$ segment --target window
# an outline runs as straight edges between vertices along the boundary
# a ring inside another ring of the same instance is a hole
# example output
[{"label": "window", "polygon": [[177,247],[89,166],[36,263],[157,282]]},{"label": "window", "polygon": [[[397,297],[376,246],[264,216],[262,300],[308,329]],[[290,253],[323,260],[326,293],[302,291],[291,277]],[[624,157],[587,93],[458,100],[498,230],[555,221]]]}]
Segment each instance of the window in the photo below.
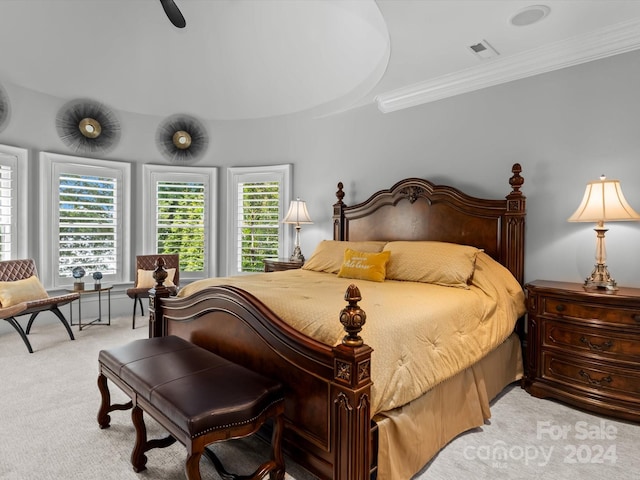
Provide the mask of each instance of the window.
[{"label": "window", "polygon": [[60,277],[70,277],[74,267],[79,265],[89,272],[99,271],[104,275],[115,275],[117,271],[117,250],[118,230],[117,179],[112,176],[101,176],[65,173],[61,172],[59,179],[58,211],[58,232],[59,250],[58,273]]},{"label": "window", "polygon": [[129,226],[130,220],[130,164],[119,162],[41,153],[41,221],[43,236],[52,240],[42,243],[43,273],[44,281],[56,287],[67,286],[72,282],[72,270],[79,265],[88,275],[100,270],[105,281],[120,282],[129,280],[130,251]]},{"label": "window", "polygon": [[181,278],[204,278],[212,275],[216,270],[216,234],[215,207],[217,176],[217,168],[183,167],[144,165],[144,201],[143,208],[145,220],[150,220],[144,230],[144,238],[145,254],[151,252],[167,254],[179,253]]},{"label": "window", "polygon": [[233,275],[264,270],[263,258],[268,257],[281,257],[288,248],[289,238],[284,235],[284,225],[280,222],[289,203],[291,186],[290,181],[291,165],[286,165],[262,167],[237,167],[228,169],[228,201],[230,218],[228,236],[228,253],[227,274]]},{"label": "window", "polygon": [[28,154],[26,149],[0,145],[0,260],[7,260],[28,257],[27,209],[28,205],[27,193]]}]

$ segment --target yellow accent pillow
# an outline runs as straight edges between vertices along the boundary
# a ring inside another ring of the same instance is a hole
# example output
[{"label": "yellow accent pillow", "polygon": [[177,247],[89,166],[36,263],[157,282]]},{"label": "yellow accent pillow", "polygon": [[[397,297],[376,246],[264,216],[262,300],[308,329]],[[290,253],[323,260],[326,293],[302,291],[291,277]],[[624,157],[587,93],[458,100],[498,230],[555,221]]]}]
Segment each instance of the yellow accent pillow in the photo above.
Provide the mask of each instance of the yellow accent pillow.
[{"label": "yellow accent pillow", "polygon": [[48,294],[39,280],[37,276],[32,276],[26,279],[13,281],[0,282],[0,305],[5,308],[24,302],[48,298]]},{"label": "yellow accent pillow", "polygon": [[[136,288],[147,288],[151,289],[156,285],[156,281],[153,277],[154,270],[148,270],[138,269],[137,274],[137,281]],[[175,273],[176,269],[174,268],[167,269],[167,277],[164,282],[164,286],[169,287],[174,286],[173,280]]]},{"label": "yellow accent pillow", "polygon": [[387,267],[386,278],[389,279],[428,283],[461,288],[467,288],[475,269],[476,255],[483,250],[470,246],[443,242],[429,241],[397,241],[388,243],[383,250],[391,252],[391,258]]},{"label": "yellow accent pillow", "polygon": [[363,252],[354,250],[348,248],[344,254],[344,261],[338,273],[338,277],[367,280],[371,281],[382,282],[385,280],[386,265],[390,257],[390,252],[386,251],[378,253]]},{"label": "yellow accent pillow", "polygon": [[344,260],[344,255],[347,248],[363,252],[372,252],[374,253],[381,252],[386,242],[384,241],[345,241],[323,240],[318,245],[313,253],[303,266],[302,269],[336,274],[339,272]]}]

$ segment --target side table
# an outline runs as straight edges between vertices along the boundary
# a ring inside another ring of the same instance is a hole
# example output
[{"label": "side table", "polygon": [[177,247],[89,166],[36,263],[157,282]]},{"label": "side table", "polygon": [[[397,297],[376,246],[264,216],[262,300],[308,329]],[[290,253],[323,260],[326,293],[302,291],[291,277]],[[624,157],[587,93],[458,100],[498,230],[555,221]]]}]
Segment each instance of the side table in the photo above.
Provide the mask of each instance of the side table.
[{"label": "side table", "polygon": [[[78,325],[79,329],[80,330],[92,325],[110,325],[111,317],[111,304],[110,293],[113,286],[102,286],[98,288],[92,288],[81,290],[66,289],[68,292],[79,293],[78,304],[78,322],[74,324],[73,315],[73,302],[70,303],[70,326]],[[98,294],[98,317],[92,320],[84,322],[82,320],[82,313],[81,308],[82,298],[87,295],[91,295],[92,294]],[[107,298],[108,314],[107,321],[103,321],[102,316],[102,293],[107,291]]]}]

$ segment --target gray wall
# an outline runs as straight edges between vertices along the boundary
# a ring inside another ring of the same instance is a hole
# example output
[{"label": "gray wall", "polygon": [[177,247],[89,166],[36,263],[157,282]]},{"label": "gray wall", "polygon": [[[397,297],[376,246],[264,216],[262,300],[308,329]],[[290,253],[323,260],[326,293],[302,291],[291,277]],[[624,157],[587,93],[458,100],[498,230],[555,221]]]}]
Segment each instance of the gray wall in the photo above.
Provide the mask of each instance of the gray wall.
[{"label": "gray wall", "polygon": [[[363,201],[372,193],[410,175],[424,177],[438,183],[451,184],[473,195],[501,198],[509,192],[508,180],[513,162],[522,164],[528,207],[525,280],[540,278],[581,282],[593,268],[595,248],[593,225],[568,223],[566,219],[577,208],[587,183],[603,174],[620,179],[628,201],[640,212],[640,93],[640,52],[633,52],[384,115],[373,105],[325,118],[311,119],[295,116],[256,121],[206,123],[212,140],[204,158],[195,165],[220,166],[220,240],[219,265],[224,265],[226,212],[224,207],[226,167],[288,163],[294,164],[294,195],[306,199],[314,224],[302,228],[302,250],[308,257],[319,240],[331,237],[331,209],[338,180],[345,184],[347,204]],[[10,97],[13,112],[8,125],[0,135],[0,143],[30,148],[32,156],[32,193],[37,196],[37,152],[42,151],[69,153],[55,133],[55,114],[68,99],[55,99],[0,80]],[[104,158],[135,162],[133,186],[138,185],[143,163],[166,163],[155,148],[154,135],[161,119],[118,111],[122,126],[121,143]],[[640,287],[640,223],[611,223],[607,238],[609,269],[619,284]],[[139,188],[134,197],[134,243],[141,239],[142,212]],[[37,257],[39,237],[36,202],[34,206],[30,249]],[[127,314],[131,305],[123,299],[119,304]]]},{"label": "gray wall", "polygon": [[[513,162],[521,163],[525,180],[523,190],[528,199],[525,280],[540,278],[581,282],[590,272],[594,264],[595,246],[594,224],[566,222],[581,201],[586,183],[603,174],[620,179],[627,199],[640,213],[640,93],[640,52],[634,52],[388,114],[382,114],[373,106],[331,117],[309,121],[286,119],[215,126],[215,155],[221,165],[248,164],[255,162],[291,162],[295,164],[294,178],[295,193],[309,202],[310,213],[316,224],[302,226],[302,251],[310,254],[317,241],[330,236],[330,217],[336,184],[340,179],[345,184],[347,204],[362,201],[370,194],[408,176],[426,177],[437,183],[452,184],[472,194],[500,198],[509,192],[508,179]],[[621,285],[640,286],[640,223],[611,223],[607,236],[608,262],[612,275]]]}]

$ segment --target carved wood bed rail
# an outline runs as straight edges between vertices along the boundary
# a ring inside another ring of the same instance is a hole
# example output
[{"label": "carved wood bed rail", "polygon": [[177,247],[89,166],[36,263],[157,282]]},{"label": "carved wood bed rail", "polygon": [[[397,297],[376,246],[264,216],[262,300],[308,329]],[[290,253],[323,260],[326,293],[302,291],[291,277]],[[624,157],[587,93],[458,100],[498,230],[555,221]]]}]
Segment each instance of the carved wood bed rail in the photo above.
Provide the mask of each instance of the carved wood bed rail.
[{"label": "carved wood bed rail", "polygon": [[[370,411],[372,350],[358,334],[367,317],[357,304],[361,300],[358,288],[351,285],[345,294],[346,305],[336,318],[343,324],[346,334],[340,345],[329,346],[296,331],[276,315],[257,298],[244,290],[230,286],[208,287],[187,297],[169,298],[169,290],[163,285],[166,275],[160,258],[155,274],[157,285],[150,292],[149,336],[177,335],[233,361],[268,376],[279,379],[286,387],[286,418],[285,450],[299,463],[321,478],[341,480],[362,480],[375,478],[377,465],[377,428]],[[523,280],[524,251],[525,198],[519,190],[523,183],[520,165],[514,164],[509,182],[512,188],[505,200],[490,200],[471,197],[452,187],[435,185],[425,180],[413,178],[399,182],[389,189],[377,192],[364,202],[350,207],[345,205],[342,183],[338,185],[337,202],[333,207],[334,240],[435,240],[471,245],[482,249],[509,269],[521,284]]]}]

